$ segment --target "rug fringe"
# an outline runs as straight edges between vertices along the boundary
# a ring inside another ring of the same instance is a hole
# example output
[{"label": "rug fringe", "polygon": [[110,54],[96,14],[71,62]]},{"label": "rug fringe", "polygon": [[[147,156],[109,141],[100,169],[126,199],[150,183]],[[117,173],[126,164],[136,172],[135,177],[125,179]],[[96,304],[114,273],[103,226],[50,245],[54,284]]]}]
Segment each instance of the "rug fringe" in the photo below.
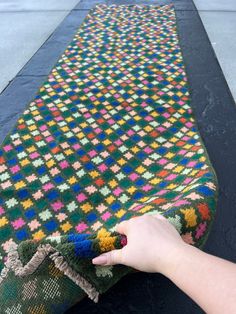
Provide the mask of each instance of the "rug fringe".
[{"label": "rug fringe", "polygon": [[10,270],[14,272],[16,276],[20,277],[24,277],[33,273],[42,263],[48,256],[54,263],[56,268],[60,270],[66,276],[82,289],[84,290],[90,299],[97,303],[99,297],[99,293],[93,285],[88,282],[85,278],[72,269],[62,255],[53,247],[49,244],[45,244],[38,247],[36,252],[27,264],[23,266],[23,265],[19,257],[18,246],[14,245],[10,250],[8,254],[6,263],[0,275],[0,284],[3,282],[7,275]]}]

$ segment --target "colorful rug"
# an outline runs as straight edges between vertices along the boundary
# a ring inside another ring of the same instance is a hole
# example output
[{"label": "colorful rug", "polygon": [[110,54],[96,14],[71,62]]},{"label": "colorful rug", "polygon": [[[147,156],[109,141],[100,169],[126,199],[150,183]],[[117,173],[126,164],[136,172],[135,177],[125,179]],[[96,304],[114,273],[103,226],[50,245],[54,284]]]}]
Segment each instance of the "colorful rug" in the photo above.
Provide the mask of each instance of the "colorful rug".
[{"label": "colorful rug", "polygon": [[134,270],[121,265],[103,267],[93,265],[90,260],[99,254],[126,245],[126,239],[114,231],[117,223],[135,216],[157,213],[164,215],[176,228],[187,243],[202,248],[209,234],[215,213],[217,197],[217,179],[198,131],[192,112],[185,70],[179,42],[174,9],[172,5],[160,6],[115,6],[97,5],[88,15],[72,41],[53,69],[35,97],[4,141],[0,150],[0,228],[1,272],[0,295],[1,313],[14,314],[29,314],[63,313],[86,295],[97,303],[100,292],[104,293],[122,277]]}]

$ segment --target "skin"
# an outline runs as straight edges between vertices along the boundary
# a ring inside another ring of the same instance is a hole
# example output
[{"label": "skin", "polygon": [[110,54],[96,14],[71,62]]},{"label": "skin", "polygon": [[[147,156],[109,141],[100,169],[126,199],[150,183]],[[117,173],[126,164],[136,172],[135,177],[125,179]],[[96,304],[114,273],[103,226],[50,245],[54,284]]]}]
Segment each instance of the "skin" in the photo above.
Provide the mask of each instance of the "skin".
[{"label": "skin", "polygon": [[[236,264],[218,257],[210,255],[191,245],[186,243],[172,224],[166,218],[161,215],[146,215],[128,220],[121,223],[117,226],[117,232],[126,235],[127,239],[127,245],[123,248],[119,250],[114,250],[103,254],[93,259],[93,264],[100,265],[108,265],[123,264],[144,272],[149,272],[153,273],[157,272],[161,273],[167,277],[191,298],[207,313],[220,314],[229,313],[236,313]],[[142,237],[139,236],[142,231]]]}]

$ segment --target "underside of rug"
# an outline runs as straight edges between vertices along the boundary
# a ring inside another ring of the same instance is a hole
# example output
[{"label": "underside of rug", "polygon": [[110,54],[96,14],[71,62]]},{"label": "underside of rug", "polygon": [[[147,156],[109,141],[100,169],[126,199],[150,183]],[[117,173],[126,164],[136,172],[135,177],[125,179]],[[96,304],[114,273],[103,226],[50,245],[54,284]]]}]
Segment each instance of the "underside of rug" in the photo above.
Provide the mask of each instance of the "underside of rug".
[{"label": "underside of rug", "polygon": [[200,136],[192,113],[186,75],[179,42],[173,5],[157,6],[117,5],[97,5],[88,15],[72,41],[54,67],[35,97],[4,141],[0,150],[0,236],[1,264],[0,295],[1,313],[13,314],[38,313],[63,313],[86,295],[96,302],[100,293],[104,293],[121,278],[134,270],[121,265],[111,266],[93,266],[91,259],[101,253],[126,246],[126,238],[115,232],[115,225],[123,220],[142,215],[159,213],[165,216],[176,228],[186,242],[197,247],[201,248],[207,239],[215,213],[217,197],[217,179]]}]

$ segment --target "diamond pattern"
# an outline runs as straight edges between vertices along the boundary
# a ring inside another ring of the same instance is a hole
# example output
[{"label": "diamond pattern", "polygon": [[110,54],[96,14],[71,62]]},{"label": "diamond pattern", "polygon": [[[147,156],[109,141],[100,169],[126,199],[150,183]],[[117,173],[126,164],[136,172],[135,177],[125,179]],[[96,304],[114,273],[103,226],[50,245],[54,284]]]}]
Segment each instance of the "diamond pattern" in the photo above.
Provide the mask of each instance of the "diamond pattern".
[{"label": "diamond pattern", "polygon": [[[187,242],[199,246],[204,243],[214,216],[216,197],[216,177],[197,129],[190,104],[187,80],[177,33],[174,8],[169,5],[156,7],[152,6],[97,5],[88,15],[69,46],[54,67],[35,98],[24,112],[14,128],[4,141],[0,150],[0,225],[1,253],[4,260],[11,244],[28,240],[66,242],[67,237],[75,246],[74,254],[80,257],[91,256],[121,245],[113,231],[118,222],[138,215],[160,213],[169,219]],[[45,301],[60,295],[60,287],[50,278],[44,280]],[[29,291],[26,283],[23,298],[30,298],[35,295],[33,291]],[[119,271],[114,267],[108,277],[120,277]],[[90,279],[97,276],[95,270],[90,267]],[[9,308],[8,312],[21,311],[20,306]],[[110,278],[100,291],[112,285]],[[99,275],[99,283],[107,278]],[[96,246],[87,244],[96,240]],[[76,234],[81,234],[80,241]]]}]

